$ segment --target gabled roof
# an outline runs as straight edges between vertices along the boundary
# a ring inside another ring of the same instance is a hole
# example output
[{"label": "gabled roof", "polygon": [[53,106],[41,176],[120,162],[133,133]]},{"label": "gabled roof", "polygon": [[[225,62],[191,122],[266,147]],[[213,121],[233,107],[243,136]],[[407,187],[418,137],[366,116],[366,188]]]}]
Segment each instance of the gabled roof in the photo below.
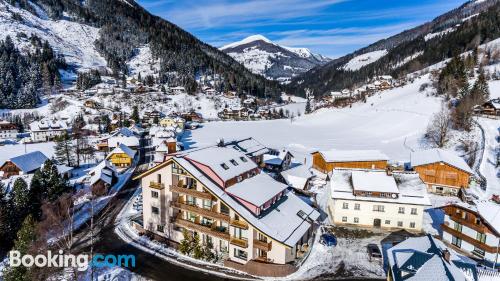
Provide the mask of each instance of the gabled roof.
[{"label": "gabled roof", "polygon": [[67,124],[62,121],[45,118],[46,119],[38,120],[40,121],[35,121],[29,124],[30,130],[31,131],[35,131],[56,130],[66,130],[67,128]]},{"label": "gabled roof", "polygon": [[411,166],[414,167],[430,164],[443,162],[468,173],[473,175],[473,171],[471,169],[463,159],[454,153],[441,149],[431,149],[427,150],[416,151],[411,153]]},{"label": "gabled roof", "polygon": [[127,146],[123,144],[119,144],[118,147],[117,147],[110,152],[107,158],[108,159],[111,155],[119,153],[123,153],[133,159],[136,153],[137,152],[133,150]]},{"label": "gabled roof", "polygon": [[264,173],[260,173],[260,174],[244,180],[226,189],[227,192],[237,197],[258,207],[262,206],[262,205],[287,188],[288,186],[275,180],[268,175]]},{"label": "gabled roof", "polygon": [[377,192],[390,193],[399,193],[399,191],[395,180],[393,176],[387,175],[385,171],[356,170],[351,173],[353,189],[356,191]]},{"label": "gabled roof", "polygon": [[282,172],[281,173],[282,176],[287,184],[294,188],[299,189],[303,189],[305,186],[307,182],[313,175],[313,174],[310,170],[306,165],[299,165],[297,166],[289,169]]},{"label": "gabled roof", "polygon": [[228,145],[239,151],[240,151],[244,152],[247,156],[252,157],[259,156],[269,152],[269,149],[258,141],[251,137],[247,138],[230,142],[228,142]]},{"label": "gabled roof", "polygon": [[16,165],[19,169],[25,173],[29,173],[34,171],[40,168],[48,158],[41,152],[39,151],[35,151],[26,154],[11,158],[10,161]]},{"label": "gabled roof", "polygon": [[134,147],[138,147],[139,145],[139,138],[133,135],[134,136],[125,137],[127,136],[114,136],[109,138],[108,141],[108,146],[111,147],[116,147],[120,144],[124,144],[127,146]]},{"label": "gabled roof", "polygon": [[91,170],[89,172],[90,178],[89,182],[91,186],[100,180],[101,180],[108,184],[112,184],[112,182],[113,178],[117,175],[117,171],[113,165],[107,160],[103,160],[96,166]]},{"label": "gabled roof", "polygon": [[455,206],[469,211],[481,217],[484,221],[496,235],[500,236],[500,204],[487,200],[475,200],[472,205],[464,202],[458,202],[443,206],[440,208],[444,208],[447,206]]},{"label": "gabled roof", "polygon": [[374,161],[385,161],[390,160],[388,156],[378,150],[337,150],[333,149],[326,151],[318,151],[322,156],[326,162],[353,162]]}]

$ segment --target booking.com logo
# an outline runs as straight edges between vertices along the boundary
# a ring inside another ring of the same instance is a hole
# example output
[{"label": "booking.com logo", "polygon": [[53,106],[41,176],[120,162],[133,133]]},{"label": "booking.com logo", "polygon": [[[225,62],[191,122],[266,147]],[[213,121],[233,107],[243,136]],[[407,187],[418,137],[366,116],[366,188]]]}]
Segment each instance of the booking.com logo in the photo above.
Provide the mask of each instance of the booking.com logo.
[{"label": "booking.com logo", "polygon": [[47,255],[40,254],[35,256],[31,255],[23,255],[18,251],[9,251],[9,267],[16,267],[22,266],[30,268],[34,266],[42,268],[45,267],[67,268],[71,267],[75,268],[79,271],[85,271],[90,267],[98,268],[105,267],[113,267],[117,266],[130,268],[136,266],[136,260],[135,255],[107,255],[97,254],[92,257],[86,254],[75,255],[71,254],[66,254],[60,249],[57,255],[48,250]]}]

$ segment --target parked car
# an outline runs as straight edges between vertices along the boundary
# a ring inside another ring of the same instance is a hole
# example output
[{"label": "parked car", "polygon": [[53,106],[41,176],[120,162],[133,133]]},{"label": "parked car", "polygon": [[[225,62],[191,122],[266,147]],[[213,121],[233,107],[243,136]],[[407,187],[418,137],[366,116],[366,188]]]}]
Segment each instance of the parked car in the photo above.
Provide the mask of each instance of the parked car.
[{"label": "parked car", "polygon": [[335,236],[333,234],[329,233],[325,233],[320,236],[320,243],[326,246],[336,246],[337,244],[337,240]]},{"label": "parked car", "polygon": [[375,244],[368,244],[367,246],[367,250],[369,257],[370,261],[373,259],[381,259],[382,257],[381,251],[380,251],[379,247]]}]

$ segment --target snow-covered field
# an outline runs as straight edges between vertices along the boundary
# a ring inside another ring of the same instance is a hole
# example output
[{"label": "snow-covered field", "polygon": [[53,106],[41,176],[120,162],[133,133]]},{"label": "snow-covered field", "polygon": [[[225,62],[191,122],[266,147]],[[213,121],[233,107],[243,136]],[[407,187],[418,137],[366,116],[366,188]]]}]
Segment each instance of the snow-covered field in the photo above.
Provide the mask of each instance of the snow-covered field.
[{"label": "snow-covered field", "polygon": [[387,50],[379,50],[367,53],[357,56],[353,58],[345,65],[344,64],[344,69],[354,71],[358,70],[361,68],[378,60],[384,56],[388,53]]},{"label": "snow-covered field", "polygon": [[36,151],[40,151],[45,154],[48,158],[52,158],[54,155],[54,142],[46,142],[44,143],[24,144],[20,144],[8,145],[0,146],[0,163],[4,163],[7,160],[14,157],[28,153]]},{"label": "snow-covered field", "polygon": [[380,149],[395,160],[409,160],[410,148],[419,148],[422,134],[425,130],[432,115],[440,109],[441,99],[418,92],[421,84],[429,82],[429,77],[425,76],[414,83],[403,87],[381,92],[369,98],[367,102],[354,104],[352,108],[332,109],[322,109],[314,113],[297,118],[292,122],[288,120],[273,120],[242,122],[233,121],[205,123],[201,129],[187,132],[182,139],[188,147],[197,147],[214,144],[220,137],[227,140],[251,136],[271,147],[285,147],[293,151],[308,152],[319,149],[325,150],[332,149]]}]

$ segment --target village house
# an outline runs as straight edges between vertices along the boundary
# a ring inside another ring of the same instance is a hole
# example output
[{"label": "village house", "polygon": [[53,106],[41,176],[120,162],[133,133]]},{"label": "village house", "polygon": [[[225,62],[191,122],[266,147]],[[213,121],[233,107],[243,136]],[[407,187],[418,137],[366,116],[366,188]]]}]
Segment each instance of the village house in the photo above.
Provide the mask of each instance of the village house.
[{"label": "village house", "polygon": [[[103,160],[88,173],[88,183],[94,192],[98,192],[107,193],[110,187],[116,183],[118,178],[118,173],[114,166],[107,160]],[[99,195],[104,195],[102,194],[96,194]]]},{"label": "village house", "polygon": [[389,158],[388,156],[377,150],[331,150],[327,151],[317,151],[312,153],[313,161],[312,167],[324,173],[328,173],[337,168],[352,168],[375,169],[386,169]]},{"label": "village house", "polygon": [[68,128],[65,122],[59,120],[46,118],[38,121],[35,121],[29,124],[31,139],[34,142],[41,142],[53,140],[55,138],[63,135],[67,132]]},{"label": "village house", "polygon": [[475,113],[479,114],[483,114],[493,116],[500,116],[500,98],[496,98],[498,99],[492,99],[486,102],[482,105],[479,105],[474,108]]},{"label": "village house", "polygon": [[403,229],[419,232],[422,228],[424,208],[431,205],[425,185],[416,173],[395,172],[393,173],[383,170],[353,169],[345,169],[339,168],[333,170],[330,183],[331,195],[329,202],[329,210],[332,223],[339,225],[348,225],[357,227],[370,228]]},{"label": "village house", "polygon": [[125,168],[127,168],[131,166],[134,159],[135,159],[136,151],[135,151],[124,144],[120,143],[119,145],[110,152],[106,158],[108,160],[116,167]]},{"label": "village house", "polygon": [[434,238],[430,234],[425,236],[409,238],[403,241],[387,250],[387,280],[392,281],[415,280],[415,281],[442,280],[467,281],[477,281],[478,274],[476,266],[476,262],[466,257],[459,255],[449,248],[442,242]]},{"label": "village house", "polygon": [[225,108],[221,111],[218,114],[221,119],[228,120],[237,120],[246,119],[248,118],[250,113],[254,111],[245,107],[239,106],[234,106],[236,107]]},{"label": "village house", "polygon": [[264,157],[264,165],[265,169],[269,171],[280,172],[288,169],[290,166],[293,156],[288,150],[282,149],[280,150],[270,150],[269,153],[265,154]]},{"label": "village house", "polygon": [[[264,155],[271,150],[258,141],[251,137],[248,138],[232,141],[225,143],[225,145],[230,146],[239,151],[245,153],[245,155],[251,159],[256,165],[260,167],[264,167]],[[220,140],[221,143],[224,144],[224,140]]]},{"label": "village house", "polygon": [[305,191],[309,189],[309,184],[314,175],[306,165],[300,165],[281,172],[281,176],[288,185],[296,190],[301,191]]},{"label": "village house", "polygon": [[451,152],[440,149],[428,149],[430,150],[425,150],[413,152],[411,154],[410,167],[418,173],[423,181],[427,184],[429,192],[447,195],[457,195],[460,188],[468,188],[470,176],[474,173],[462,158]]},{"label": "village house", "polygon": [[16,139],[17,137],[18,131],[19,133],[17,126],[9,122],[2,120],[0,120],[0,139]]},{"label": "village house", "polygon": [[181,86],[175,86],[177,87],[172,87],[169,89],[173,92],[172,93],[176,95],[181,94],[185,94],[186,92],[185,88]]},{"label": "village house", "polygon": [[134,132],[127,128],[120,128],[120,129],[113,133],[106,141],[108,149],[112,149],[117,147],[121,144],[123,144],[132,149],[138,149],[140,143],[140,139]]},{"label": "village house", "polygon": [[316,221],[319,216],[318,212],[295,195],[287,191],[287,186],[272,179],[269,175],[262,173],[256,164],[242,152],[230,145],[219,143],[219,145],[190,150],[172,155],[163,162],[139,176],[143,190],[143,226],[146,230],[178,243],[182,242],[184,229],[191,233],[198,233],[203,244],[209,243],[213,245],[215,252],[228,255],[224,265],[245,270],[245,265],[259,263],[259,267],[264,268],[268,262],[285,266],[304,256],[309,248]]},{"label": "village house", "polygon": [[171,137],[167,139],[162,141],[161,143],[156,146],[155,147],[154,163],[162,163],[167,155],[169,155],[175,153],[180,150],[180,149],[175,138]]},{"label": "village house", "polygon": [[500,211],[500,205],[495,202],[487,200],[477,200],[470,204],[460,202],[447,205],[440,208],[445,212],[444,222],[441,226],[443,240],[476,258],[484,260],[491,265],[493,263],[499,264],[500,260],[498,256],[500,241],[500,218],[498,214]]},{"label": "village house", "polygon": [[191,122],[196,122],[200,123],[203,122],[203,117],[201,114],[194,111],[189,111],[191,112],[181,114],[181,117],[185,120]]},{"label": "village house", "polygon": [[178,127],[184,129],[185,125],[185,121],[183,118],[175,116],[176,117],[172,117],[168,116],[168,117],[163,118],[159,121],[159,125],[163,127]]},{"label": "village house", "polygon": [[84,102],[84,106],[90,108],[95,109],[100,107],[99,103],[94,100],[87,100]]},{"label": "village house", "polygon": [[143,123],[147,124],[151,124],[158,123],[162,116],[162,113],[156,110],[152,110],[154,111],[149,111],[144,113],[144,115],[142,119]]},{"label": "village house", "polygon": [[22,175],[31,174],[41,168],[41,167],[48,158],[40,151],[35,151],[25,154],[11,158],[4,163],[0,167],[0,172],[2,172],[2,178],[8,178],[15,175]]}]

